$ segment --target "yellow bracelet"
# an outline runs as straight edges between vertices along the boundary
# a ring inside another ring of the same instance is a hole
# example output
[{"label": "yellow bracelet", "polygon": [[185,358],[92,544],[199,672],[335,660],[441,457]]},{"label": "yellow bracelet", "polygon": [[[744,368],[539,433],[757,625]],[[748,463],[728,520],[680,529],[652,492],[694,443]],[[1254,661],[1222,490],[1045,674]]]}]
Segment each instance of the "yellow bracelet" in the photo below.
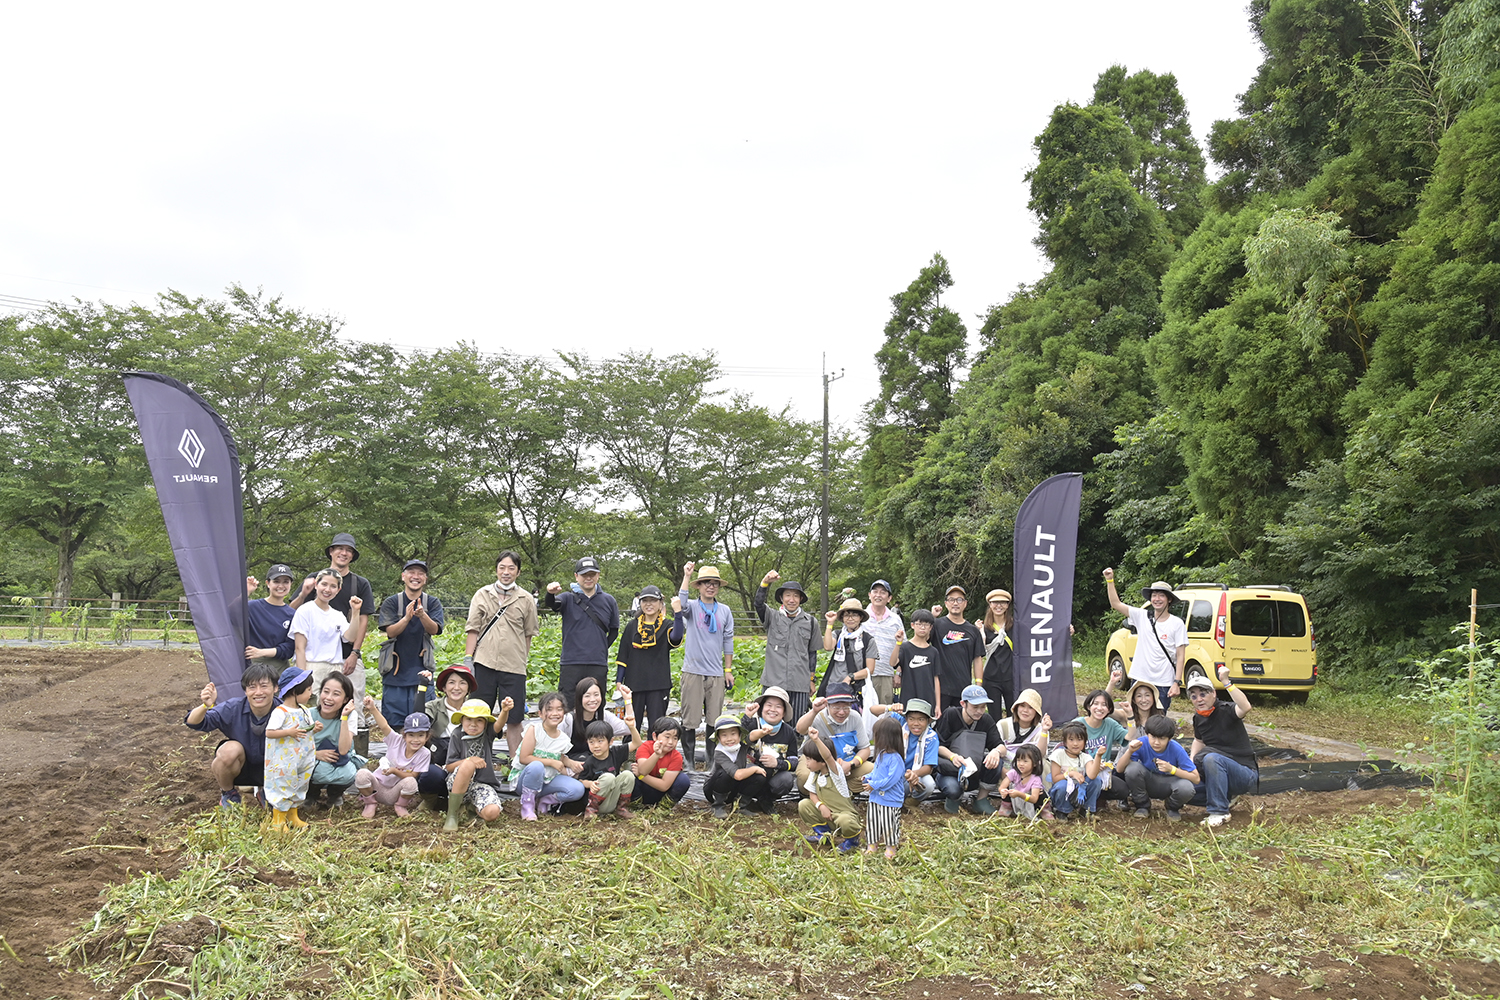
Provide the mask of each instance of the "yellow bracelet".
[{"label": "yellow bracelet", "polygon": [[1175,776],[1178,772],[1178,768],[1175,766],[1171,766],[1171,774]]}]

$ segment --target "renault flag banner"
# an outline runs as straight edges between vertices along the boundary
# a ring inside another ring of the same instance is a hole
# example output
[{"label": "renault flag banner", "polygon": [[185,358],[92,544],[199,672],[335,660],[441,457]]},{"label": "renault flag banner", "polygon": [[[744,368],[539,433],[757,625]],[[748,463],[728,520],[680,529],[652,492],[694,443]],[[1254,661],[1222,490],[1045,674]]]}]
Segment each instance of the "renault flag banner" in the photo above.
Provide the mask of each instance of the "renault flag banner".
[{"label": "renault flag banner", "polygon": [[239,461],[236,447],[223,420],[196,392],[172,378],[149,372],[125,372],[125,386],[136,415],[146,455],[210,680],[217,686],[219,701],[240,695],[240,676],[246,666],[247,577]]},{"label": "renault flag banner", "polygon": [[1018,693],[1031,686],[1041,694],[1044,710],[1058,724],[1078,716],[1078,703],[1074,688],[1070,631],[1082,479],[1082,473],[1066,473],[1051,477],[1035,487],[1021,506],[1015,522],[1014,547],[1014,690]]}]

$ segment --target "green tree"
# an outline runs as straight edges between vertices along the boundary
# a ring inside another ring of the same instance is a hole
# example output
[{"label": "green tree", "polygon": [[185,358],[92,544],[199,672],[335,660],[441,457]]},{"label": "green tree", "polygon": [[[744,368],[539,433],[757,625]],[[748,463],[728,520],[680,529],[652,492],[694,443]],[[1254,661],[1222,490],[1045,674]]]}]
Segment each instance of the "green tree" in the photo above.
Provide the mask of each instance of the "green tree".
[{"label": "green tree", "polygon": [[328,495],[316,469],[335,441],[334,426],[359,388],[358,346],[337,340],[340,321],[287,306],[281,298],[231,285],[224,299],[193,298],[171,290],[160,296],[156,310],[141,311],[140,324],[151,332],[144,346],[152,368],[183,381],[205,398],[228,423],[240,457],[247,558],[251,567],[295,558],[296,553],[321,550],[326,541],[323,529],[328,510]]},{"label": "green tree", "polygon": [[145,462],[119,372],[137,368],[144,331],[136,313],[78,302],[71,306],[54,303],[38,315],[0,320],[0,393],[8,402],[0,421],[0,524],[34,533],[55,549],[54,599],[61,605],[72,595],[77,553],[146,479]]},{"label": "green tree", "polygon": [[1132,177],[1137,190],[1158,205],[1177,244],[1196,228],[1203,214],[1200,198],[1205,182],[1205,164],[1202,152],[1191,132],[1185,105],[1174,74],[1159,75],[1145,70],[1130,75],[1125,67],[1116,65],[1103,72],[1096,82],[1092,104],[1114,106],[1137,140],[1135,155],[1138,165]]}]

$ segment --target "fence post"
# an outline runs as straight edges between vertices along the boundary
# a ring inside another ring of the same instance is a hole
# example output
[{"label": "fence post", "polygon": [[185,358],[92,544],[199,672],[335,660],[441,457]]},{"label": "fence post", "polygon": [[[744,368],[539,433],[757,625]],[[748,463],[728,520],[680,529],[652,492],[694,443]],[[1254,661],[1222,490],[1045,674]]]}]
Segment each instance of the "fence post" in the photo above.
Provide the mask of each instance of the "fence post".
[{"label": "fence post", "polygon": [[122,596],[120,592],[113,592],[111,595],[111,603],[110,608],[113,613],[119,610]]}]

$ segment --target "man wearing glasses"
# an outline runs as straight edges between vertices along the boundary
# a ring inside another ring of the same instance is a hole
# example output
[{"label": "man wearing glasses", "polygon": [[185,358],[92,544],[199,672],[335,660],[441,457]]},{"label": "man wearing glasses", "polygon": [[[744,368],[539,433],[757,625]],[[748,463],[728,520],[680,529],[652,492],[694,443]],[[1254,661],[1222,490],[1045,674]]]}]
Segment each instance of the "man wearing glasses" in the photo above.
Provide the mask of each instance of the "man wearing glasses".
[{"label": "man wearing glasses", "polygon": [[[723,583],[716,567],[705,566],[694,580],[696,563],[685,563],[678,598],[680,605],[674,632],[680,627],[684,633],[684,655],[681,698],[683,731],[682,744],[683,757],[690,769],[696,765],[696,728],[703,721],[717,719],[722,712],[726,690],[733,687],[732,663],[734,622],[730,608],[716,599]],[[716,740],[712,732],[706,732],[704,761],[711,763]],[[688,588],[690,583],[698,588],[699,597],[691,600]]]},{"label": "man wearing glasses", "polygon": [[[940,712],[959,707],[963,690],[973,684],[982,684],[984,660],[984,643],[982,635],[977,628],[965,620],[964,615],[967,605],[966,591],[962,586],[952,585],[946,591],[944,603],[947,613],[946,617],[939,617],[932,633],[932,643],[937,652],[941,697]],[[942,609],[935,607],[932,612],[937,615]]]}]

